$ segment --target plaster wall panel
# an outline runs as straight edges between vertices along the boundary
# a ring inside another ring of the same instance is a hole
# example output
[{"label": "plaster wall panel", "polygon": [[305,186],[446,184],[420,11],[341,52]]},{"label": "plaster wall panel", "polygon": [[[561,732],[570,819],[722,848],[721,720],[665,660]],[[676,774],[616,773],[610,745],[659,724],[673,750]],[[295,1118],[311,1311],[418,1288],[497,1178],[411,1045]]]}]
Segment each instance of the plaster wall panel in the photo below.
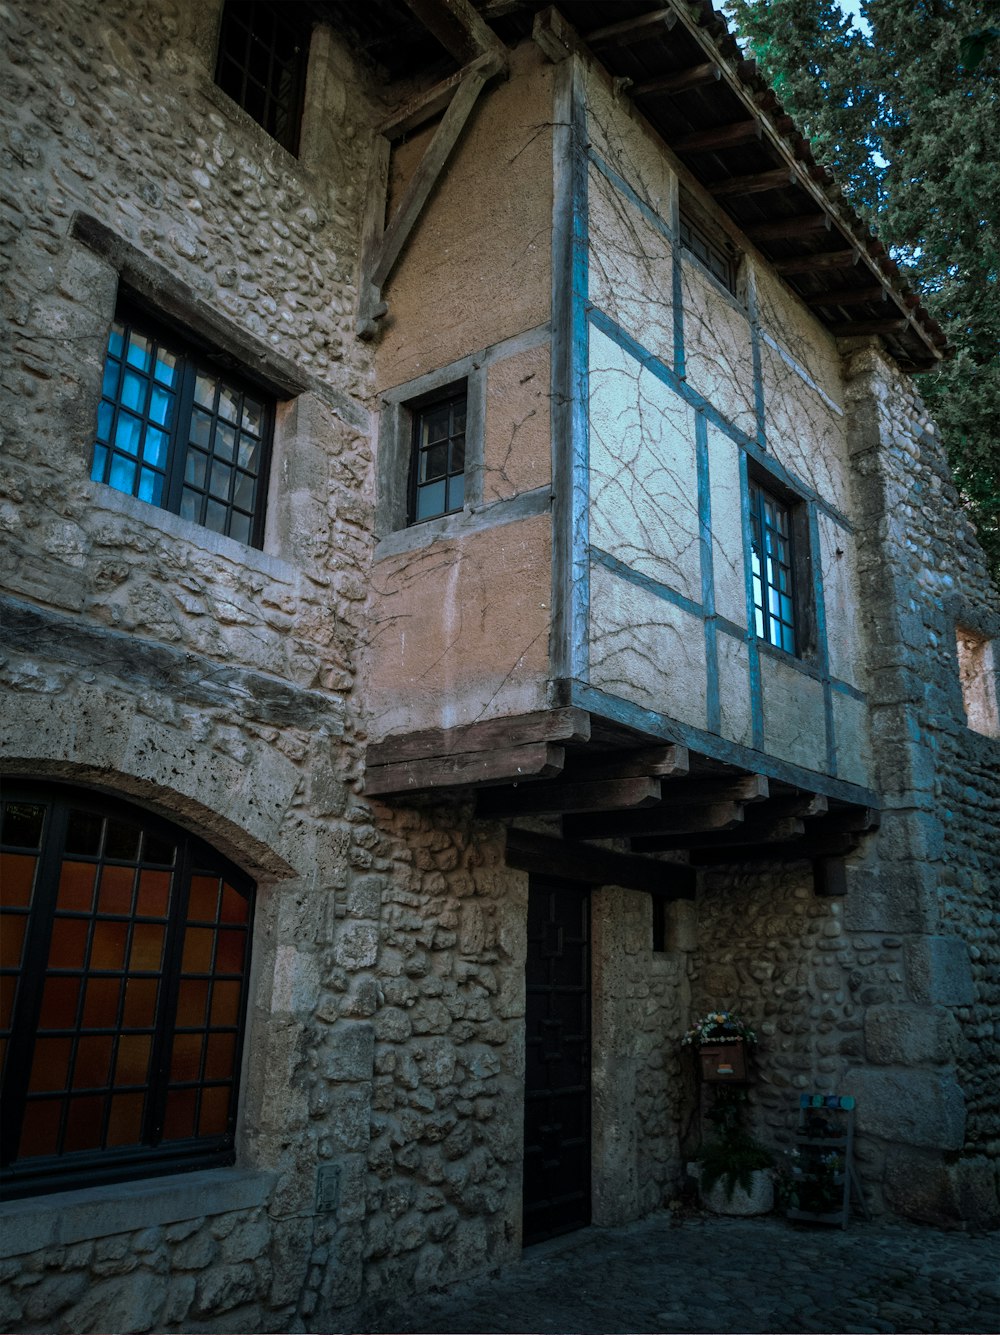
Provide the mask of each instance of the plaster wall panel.
[{"label": "plaster wall panel", "polygon": [[548,654],[550,586],[550,523],[548,514],[458,538],[444,538],[424,548],[388,558],[374,566],[371,583],[379,598],[369,655],[370,730],[373,737],[434,726],[451,727],[485,718],[532,711],[544,707]]},{"label": "plaster wall panel", "polygon": [[550,348],[546,344],[489,364],[487,372],[483,491],[484,502],[508,498],[551,482],[550,419]]},{"label": "plaster wall panel", "polygon": [[749,677],[749,653],[746,643],[726,634],[719,634],[718,639],[718,672],[720,715],[720,734],[727,739],[748,746],[752,745],[752,719]]},{"label": "plaster wall panel", "polygon": [[770,654],[761,653],[760,660],[766,753],[812,770],[826,770],[826,740],[823,689],[820,683]]},{"label": "plaster wall panel", "polygon": [[666,238],[643,215],[638,208],[592,165],[589,180],[589,299],[645,347],[669,365],[673,357],[672,247]]},{"label": "plaster wall panel", "polygon": [[855,610],[860,602],[857,582],[855,542],[853,536],[822,511],[818,516],[819,549],[827,628],[830,675],[857,688],[861,689],[861,656],[862,648]]},{"label": "plaster wall panel", "polygon": [[588,108],[587,129],[590,147],[635,190],[638,196],[659,216],[669,220],[674,174],[665,158],[661,141],[646,125],[632,103],[627,99],[615,96],[606,78],[593,68],[585,73]]},{"label": "plaster wall panel", "polygon": [[762,331],[776,342],[820,391],[842,409],[845,405],[841,362],[835,339],[826,331],[813,314],[777,275],[773,274],[764,263],[754,265],[758,318]]},{"label": "plaster wall panel", "polygon": [[709,424],[708,436],[713,570],[716,612],[740,626],[747,618],[745,571],[745,556],[743,542],[739,465],[740,455],[739,447],[724,433]]},{"label": "plaster wall panel", "polygon": [[705,398],[731,423],[751,437],[755,434],[755,419],[753,362],[749,322],[746,313],[736,306],[734,300],[723,294],[694,262],[685,257],[682,266],[682,286],[684,313],[685,368],[687,383]]},{"label": "plaster wall panel", "polygon": [[768,448],[788,471],[815,489],[824,500],[843,512],[848,512],[850,504],[844,418],[766,342],[761,345],[761,364]]},{"label": "plaster wall panel", "polygon": [[863,786],[872,787],[874,781],[871,752],[868,711],[866,703],[839,691],[834,691],[832,698],[833,715],[837,752],[837,771],[838,777]]},{"label": "plaster wall panel", "polygon": [[672,391],[605,335],[592,329],[590,345],[590,390],[591,542],[625,564],[692,599],[700,600],[700,564],[693,410]]},{"label": "plaster wall panel", "polygon": [[[552,105],[554,66],[544,61],[540,51],[529,42],[511,54],[510,78],[488,86],[481,94],[462,135],[413,230],[396,269],[382,291],[390,307],[376,359],[379,390],[391,388],[482,348],[547,322],[550,316],[550,234],[552,218]],[[394,150],[390,207],[421,157],[429,137],[426,132]]]},{"label": "plaster wall panel", "polygon": [[591,569],[591,683],[598,688],[697,727],[705,728],[707,681],[702,620],[596,564]]}]

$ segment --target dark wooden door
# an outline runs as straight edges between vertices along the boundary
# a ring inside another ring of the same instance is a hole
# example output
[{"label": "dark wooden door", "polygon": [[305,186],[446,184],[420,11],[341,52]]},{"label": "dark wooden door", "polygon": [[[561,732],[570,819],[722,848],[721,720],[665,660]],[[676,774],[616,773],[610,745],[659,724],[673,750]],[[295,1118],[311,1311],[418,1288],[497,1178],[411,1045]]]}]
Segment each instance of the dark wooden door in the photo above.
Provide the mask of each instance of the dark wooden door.
[{"label": "dark wooden door", "polygon": [[543,878],[532,878],[529,895],[526,976],[526,1070],[523,1203],[523,1239],[526,1244],[581,1227],[591,1222],[590,1039],[590,987],[589,896],[584,888]]}]

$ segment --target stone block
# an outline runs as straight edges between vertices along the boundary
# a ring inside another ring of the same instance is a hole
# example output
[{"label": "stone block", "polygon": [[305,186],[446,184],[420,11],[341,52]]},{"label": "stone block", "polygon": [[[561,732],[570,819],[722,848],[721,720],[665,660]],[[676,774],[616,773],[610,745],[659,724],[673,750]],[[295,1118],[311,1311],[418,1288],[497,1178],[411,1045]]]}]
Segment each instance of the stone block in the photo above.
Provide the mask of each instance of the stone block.
[{"label": "stone block", "polygon": [[864,1018],[865,1049],[868,1060],[877,1065],[898,1065],[915,1066],[925,1063],[944,1063],[954,1056],[962,1040],[960,1028],[954,1016],[943,1008],[886,1005],[870,1008]]},{"label": "stone block", "polygon": [[846,864],[847,892],[844,908],[844,925],[848,931],[906,933],[932,931],[938,922],[938,886],[936,873],[927,864],[916,862],[886,864],[867,859],[864,863]]},{"label": "stone block", "polygon": [[973,1003],[975,996],[969,953],[965,942],[958,937],[925,936],[907,944],[905,955],[910,990],[914,1000],[928,1005],[967,1006]]},{"label": "stone block", "polygon": [[258,1295],[259,1283],[257,1274],[251,1263],[215,1266],[202,1277],[198,1284],[193,1312],[199,1316],[221,1313],[253,1300]]},{"label": "stone block", "polygon": [[324,1075],[327,1080],[338,1082],[370,1081],[373,1074],[374,1046],[374,1031],[372,1023],[342,1020],[331,1033],[324,1054]]},{"label": "stone block", "polygon": [[344,923],[339,932],[335,947],[335,957],[338,964],[347,969],[359,969],[372,967],[376,963],[378,951],[378,927],[376,923],[358,921]]},{"label": "stone block", "polygon": [[887,1155],[884,1181],[886,1202],[896,1211],[919,1222],[939,1225],[968,1224],[978,1227],[994,1226],[1000,1217],[1000,1177],[996,1164],[983,1157],[948,1162],[940,1155],[906,1146],[894,1146]]},{"label": "stone block", "polygon": [[925,1148],[958,1150],[964,1142],[966,1118],[964,1095],[953,1076],[945,1073],[903,1069],[855,1068],[847,1073],[842,1085],[843,1091],[854,1095],[857,1100],[857,1122],[859,1132],[874,1135],[891,1142]]},{"label": "stone block", "polygon": [[61,1323],[64,1329],[80,1332],[95,1331],[115,1331],[146,1332],[159,1324],[161,1311],[168,1292],[168,1280],[163,1276],[142,1271],[125,1276],[107,1279],[89,1288],[82,1300],[65,1315]]}]

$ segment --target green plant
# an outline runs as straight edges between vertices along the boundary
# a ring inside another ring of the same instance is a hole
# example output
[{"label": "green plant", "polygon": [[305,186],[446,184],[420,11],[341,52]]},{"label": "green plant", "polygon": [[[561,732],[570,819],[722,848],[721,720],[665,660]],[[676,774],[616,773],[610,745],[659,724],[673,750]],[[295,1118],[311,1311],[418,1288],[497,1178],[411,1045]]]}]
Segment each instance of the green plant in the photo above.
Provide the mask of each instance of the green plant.
[{"label": "green plant", "polygon": [[756,1171],[773,1167],[774,1158],[770,1151],[754,1137],[742,1129],[734,1129],[727,1134],[718,1136],[705,1145],[700,1154],[702,1191],[708,1193],[720,1179],[723,1183],[727,1200],[731,1200],[737,1184],[746,1192],[750,1193],[752,1174]]},{"label": "green plant", "polygon": [[748,1022],[735,1012],[729,1011],[711,1011],[688,1030],[681,1041],[683,1045],[698,1046],[703,1043],[715,1041],[727,1041],[740,1039],[750,1045],[755,1044],[757,1040],[756,1033]]}]

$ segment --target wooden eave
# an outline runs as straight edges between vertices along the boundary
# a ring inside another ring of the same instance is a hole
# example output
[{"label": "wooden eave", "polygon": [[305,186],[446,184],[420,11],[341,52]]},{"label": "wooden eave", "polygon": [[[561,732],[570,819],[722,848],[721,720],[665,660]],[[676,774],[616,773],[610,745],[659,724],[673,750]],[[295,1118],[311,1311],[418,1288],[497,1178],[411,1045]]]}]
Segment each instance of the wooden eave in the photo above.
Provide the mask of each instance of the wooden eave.
[{"label": "wooden eave", "polygon": [[[365,795],[386,802],[473,800],[479,818],[502,821],[525,836],[516,841],[520,858],[533,857],[545,867],[563,851],[563,874],[586,880],[589,856],[592,879],[649,889],[668,871],[674,895],[688,892],[693,867],[802,859],[817,864],[849,854],[878,823],[876,799],[869,791],[822,775],[797,771],[761,753],[758,767],[735,765],[570,707],[446,728],[390,736],[369,746],[366,759]],[[561,841],[518,825],[541,821],[560,827]],[[837,879],[824,872],[816,884],[835,885]]]}]

